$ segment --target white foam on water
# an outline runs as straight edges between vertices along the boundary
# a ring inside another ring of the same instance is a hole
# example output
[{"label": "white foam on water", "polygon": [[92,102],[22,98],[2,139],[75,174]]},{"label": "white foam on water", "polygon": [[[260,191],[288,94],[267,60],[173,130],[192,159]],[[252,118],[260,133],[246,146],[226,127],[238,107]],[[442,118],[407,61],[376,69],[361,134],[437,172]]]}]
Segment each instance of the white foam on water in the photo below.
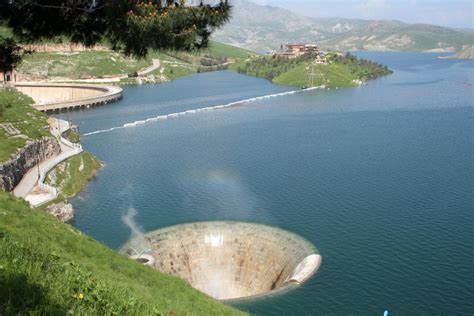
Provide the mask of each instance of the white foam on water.
[{"label": "white foam on water", "polygon": [[153,122],[170,118],[174,118],[179,116],[193,114],[207,111],[223,109],[225,108],[249,103],[262,100],[305,92],[306,91],[310,91],[318,89],[325,89],[325,86],[318,86],[305,89],[272,94],[263,96],[246,99],[239,101],[232,102],[227,104],[201,108],[197,109],[188,110],[180,112],[172,113],[155,117],[149,118],[145,120],[139,120],[134,122],[128,123],[123,124],[123,126],[115,127],[108,129],[100,130],[83,134],[82,136],[89,136],[108,132],[124,128],[136,127],[138,125],[142,125]]}]

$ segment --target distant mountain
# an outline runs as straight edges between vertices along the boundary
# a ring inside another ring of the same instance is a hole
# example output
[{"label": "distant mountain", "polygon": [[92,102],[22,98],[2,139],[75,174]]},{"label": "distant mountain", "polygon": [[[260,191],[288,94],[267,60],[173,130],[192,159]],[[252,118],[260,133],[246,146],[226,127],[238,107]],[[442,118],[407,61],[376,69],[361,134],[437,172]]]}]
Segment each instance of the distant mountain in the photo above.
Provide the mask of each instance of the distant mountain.
[{"label": "distant mountain", "polygon": [[215,33],[214,40],[257,51],[275,50],[279,48],[281,44],[303,42],[316,42],[322,47],[328,49],[335,49],[343,51],[354,50],[397,51],[460,51],[467,46],[474,45],[474,29],[455,29],[438,26],[422,24],[410,24],[390,20],[378,21],[338,18],[315,18],[302,16],[285,9],[269,6],[259,5],[247,0],[235,0],[231,1],[234,6],[231,21]]},{"label": "distant mountain", "polygon": [[464,49],[460,52],[456,54],[447,57],[443,57],[443,59],[474,59],[474,46],[471,46]]}]

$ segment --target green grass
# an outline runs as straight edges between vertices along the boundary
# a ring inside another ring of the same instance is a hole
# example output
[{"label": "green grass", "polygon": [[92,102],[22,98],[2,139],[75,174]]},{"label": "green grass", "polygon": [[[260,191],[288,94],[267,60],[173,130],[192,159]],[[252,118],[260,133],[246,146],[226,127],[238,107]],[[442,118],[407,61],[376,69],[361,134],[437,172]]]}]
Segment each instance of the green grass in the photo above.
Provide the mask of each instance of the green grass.
[{"label": "green grass", "polygon": [[24,138],[8,135],[4,129],[0,127],[0,161],[4,161],[10,159],[12,155],[25,145],[27,140],[33,140],[42,138],[44,136],[51,136],[46,115],[34,109],[31,105],[33,102],[30,98],[14,90],[4,89],[0,89],[0,123],[10,123],[24,135]]},{"label": "green grass", "polygon": [[179,67],[168,67],[164,72],[163,74],[170,80],[175,80],[188,75],[191,74],[195,73],[195,70],[191,68]]},{"label": "green grass", "polygon": [[59,164],[52,170],[48,173],[46,182],[58,188],[60,196],[59,199],[62,200],[75,195],[81,191],[87,183],[96,173],[102,166],[101,162],[93,155],[85,151]]},{"label": "green grass", "polygon": [[[205,56],[216,60],[216,62],[227,61],[231,61],[238,58],[243,58],[253,54],[249,51],[220,43],[212,42],[209,48],[195,53],[151,51],[145,59],[138,59],[131,57],[127,57],[119,53],[111,51],[92,51],[63,53],[43,52],[39,52],[26,56],[22,63],[17,70],[20,74],[29,76],[52,77],[57,77],[73,79],[99,78],[117,75],[125,75],[132,74],[141,70],[151,65],[153,59],[160,59],[162,63],[163,73],[158,70],[152,73],[155,76],[165,75],[168,80],[173,80],[196,72],[201,65],[201,61]],[[135,82],[132,78],[123,80],[122,84],[131,83]]]},{"label": "green grass", "polygon": [[[169,74],[168,80],[172,80],[194,72],[185,67],[179,65],[180,61],[172,57],[160,52],[151,52],[146,59],[137,59],[125,56],[119,53],[108,51],[93,51],[91,52],[57,53],[45,52],[40,52],[27,56],[17,70],[21,74],[33,76],[54,77],[60,77],[74,79],[98,78],[116,75],[127,75],[132,74],[150,66],[153,58],[157,58],[161,60],[165,75]],[[122,83],[135,83],[134,77],[129,79],[124,79]],[[160,70],[156,70],[153,75],[161,75]]]},{"label": "green grass", "polygon": [[217,42],[211,42],[209,48],[203,51],[204,54],[208,54],[214,56],[232,58],[230,59],[247,58],[250,56],[254,56],[255,54],[254,52],[240,48],[225,44]]},{"label": "green grass", "polygon": [[0,25],[0,36],[5,37],[11,37],[12,35],[12,30],[7,27]]},{"label": "green grass", "polygon": [[313,70],[312,62],[314,59],[309,56],[302,56],[295,59],[290,59],[280,56],[272,57],[266,56],[254,57],[244,60],[239,60],[231,66],[231,69],[238,72],[268,79],[275,83],[302,87],[311,86],[310,75],[314,70],[313,86],[325,85],[329,87],[348,87],[358,85],[353,81],[358,80],[364,81],[387,75],[392,73],[388,68],[382,65],[365,60],[358,59],[351,55],[341,56],[329,53],[327,57],[330,63],[323,65],[315,65]]},{"label": "green grass", "polygon": [[68,140],[69,140],[74,143],[79,143],[80,141],[80,135],[77,131],[73,130],[69,130],[69,131],[67,135]]},{"label": "green grass", "polygon": [[99,77],[132,73],[150,65],[151,61],[148,59],[136,59],[127,57],[119,53],[107,51],[87,51],[85,52],[61,53],[39,52],[27,56],[17,70],[20,73],[28,75],[36,75],[52,77],[65,77],[75,79],[94,77]]},{"label": "green grass", "polygon": [[[347,67],[339,64],[331,64],[329,65],[321,65],[315,66],[315,73],[317,74],[314,78],[314,86],[324,85],[332,87],[341,87],[356,86],[352,81],[358,79],[356,76],[351,73]],[[309,86],[309,77],[310,67],[308,63],[303,63],[273,79],[273,82],[280,84],[284,84],[301,87],[304,86]]]},{"label": "green grass", "polygon": [[267,79],[272,80],[282,74],[292,69],[302,62],[301,60],[297,59],[289,59],[285,57],[278,57],[274,58],[267,56],[255,56],[249,59],[242,59],[238,60],[233,64],[231,65],[230,69],[238,72],[250,75],[259,77],[263,77]]},{"label": "green grass", "polygon": [[0,271],[0,314],[5,315],[19,314],[50,315],[76,314],[81,315],[154,315],[158,314],[167,315],[172,311],[177,315],[239,315],[239,312],[212,299],[191,288],[184,280],[161,274],[121,256],[117,253],[68,225],[57,221],[53,216],[30,208],[25,201],[13,198],[9,193],[0,192]]}]

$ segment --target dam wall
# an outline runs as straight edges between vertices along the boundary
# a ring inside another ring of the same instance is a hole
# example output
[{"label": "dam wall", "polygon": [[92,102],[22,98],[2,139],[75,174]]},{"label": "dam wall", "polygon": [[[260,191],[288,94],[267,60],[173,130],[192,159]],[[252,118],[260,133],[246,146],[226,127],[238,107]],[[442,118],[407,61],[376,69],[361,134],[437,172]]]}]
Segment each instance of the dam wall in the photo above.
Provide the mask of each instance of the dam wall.
[{"label": "dam wall", "polygon": [[59,111],[66,109],[73,109],[104,104],[118,100],[122,97],[122,90],[120,87],[112,86],[73,84],[29,83],[16,83],[15,88],[19,91],[31,97],[35,102],[34,107],[39,110],[45,112]]}]

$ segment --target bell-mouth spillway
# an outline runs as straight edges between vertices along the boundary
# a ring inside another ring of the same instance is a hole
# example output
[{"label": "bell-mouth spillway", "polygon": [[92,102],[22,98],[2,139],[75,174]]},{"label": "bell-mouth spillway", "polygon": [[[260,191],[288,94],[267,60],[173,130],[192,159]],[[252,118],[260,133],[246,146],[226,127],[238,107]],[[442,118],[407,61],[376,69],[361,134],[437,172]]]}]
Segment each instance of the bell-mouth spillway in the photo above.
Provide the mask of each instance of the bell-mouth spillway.
[{"label": "bell-mouth spillway", "polygon": [[163,273],[177,276],[185,280],[198,290],[220,300],[233,300],[259,297],[278,292],[295,284],[300,284],[306,281],[317,272],[321,263],[321,257],[318,251],[310,242],[298,235],[281,229],[264,225],[238,222],[201,222],[174,226],[157,230],[131,240],[122,247],[121,253],[140,262],[140,257],[145,257],[144,263]]}]

